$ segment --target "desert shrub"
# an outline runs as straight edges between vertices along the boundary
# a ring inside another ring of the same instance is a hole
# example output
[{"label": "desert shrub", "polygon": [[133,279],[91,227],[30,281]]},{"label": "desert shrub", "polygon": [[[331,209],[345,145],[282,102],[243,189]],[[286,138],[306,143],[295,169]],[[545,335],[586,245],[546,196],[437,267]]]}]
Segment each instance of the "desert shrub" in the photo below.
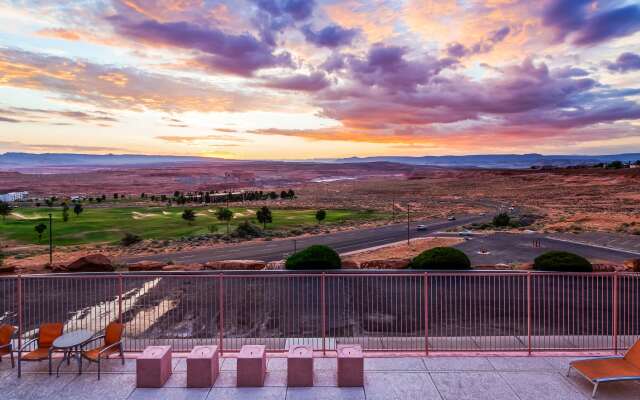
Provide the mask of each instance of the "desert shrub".
[{"label": "desert shrub", "polygon": [[121,240],[121,245],[126,247],[138,243],[142,241],[141,237],[135,234],[127,232],[123,237]]},{"label": "desert shrub", "polygon": [[244,239],[261,237],[263,232],[259,227],[247,221],[245,221],[240,224],[233,233],[233,237],[246,238]]},{"label": "desert shrub", "polygon": [[572,253],[561,251],[550,251],[535,258],[534,263],[534,269],[541,271],[572,272],[592,272],[592,265],[588,260],[581,256]]},{"label": "desert shrub", "polygon": [[330,269],[341,269],[341,260],[338,254],[334,250],[329,247],[321,245],[313,245],[303,250],[295,253],[288,257],[285,264],[286,269],[299,270]]},{"label": "desert shrub", "polygon": [[506,213],[500,213],[493,218],[493,225],[497,227],[505,227],[509,225],[510,223],[510,218],[508,214]]},{"label": "desert shrub", "polygon": [[427,270],[465,270],[471,268],[471,264],[469,259],[465,253],[455,248],[449,247],[435,247],[421,253],[410,262],[409,268]]}]

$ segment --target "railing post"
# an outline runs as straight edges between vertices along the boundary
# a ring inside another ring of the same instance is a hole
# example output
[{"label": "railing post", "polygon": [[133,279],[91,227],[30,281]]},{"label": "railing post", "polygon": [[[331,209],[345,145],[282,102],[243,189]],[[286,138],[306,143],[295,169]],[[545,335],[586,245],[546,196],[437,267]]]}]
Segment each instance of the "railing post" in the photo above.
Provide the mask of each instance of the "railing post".
[{"label": "railing post", "polygon": [[617,354],[618,352],[618,289],[618,283],[619,283],[618,279],[619,275],[616,271],[613,276],[613,284],[612,297],[613,295],[612,304],[613,309],[612,312],[612,316],[613,320],[612,323],[612,330],[613,328],[612,336],[614,353]]},{"label": "railing post", "polygon": [[118,317],[119,323],[123,324],[123,310],[122,306],[123,286],[123,277],[122,273],[119,273],[118,276]]},{"label": "railing post", "polygon": [[429,333],[428,329],[429,319],[428,308],[429,310],[428,293],[428,273],[424,271],[423,275],[424,301],[424,316],[425,330],[424,345],[425,355],[428,356],[429,352],[429,345],[428,341],[429,337]]},{"label": "railing post", "polygon": [[320,298],[322,308],[321,312],[322,326],[322,348],[323,356],[326,356],[326,303],[325,282],[326,276],[324,271],[321,276],[321,300]]},{"label": "railing post", "polygon": [[532,275],[530,270],[527,273],[527,325],[528,347],[528,354],[531,355],[532,353],[532,285],[531,287],[532,279]]},{"label": "railing post", "polygon": [[219,351],[222,356],[224,349],[223,341],[224,337],[224,306],[223,302],[224,296],[223,274],[221,273],[217,276],[219,277],[218,282],[218,286],[219,300],[218,298],[219,306]]},{"label": "railing post", "polygon": [[16,283],[17,287],[17,305],[18,311],[17,309],[18,317],[18,350],[22,347],[23,323],[23,315],[22,292],[22,278],[21,274],[18,274]]}]

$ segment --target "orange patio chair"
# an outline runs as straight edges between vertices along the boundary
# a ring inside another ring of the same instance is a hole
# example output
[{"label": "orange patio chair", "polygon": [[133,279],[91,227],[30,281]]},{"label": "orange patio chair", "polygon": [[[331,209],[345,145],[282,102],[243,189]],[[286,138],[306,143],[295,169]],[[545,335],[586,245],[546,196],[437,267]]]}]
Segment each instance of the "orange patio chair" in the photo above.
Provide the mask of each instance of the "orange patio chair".
[{"label": "orange patio chair", "polygon": [[[49,374],[52,374],[52,345],[55,339],[62,335],[64,327],[62,323],[45,323],[40,325],[37,338],[32,339],[23,344],[23,345],[18,352],[18,377],[21,377],[21,361],[38,361],[48,360],[49,364]],[[31,346],[35,342],[37,342],[37,348],[23,355],[24,351]]]},{"label": "orange patio chair", "polygon": [[0,362],[2,361],[2,357],[7,354],[10,354],[12,368],[16,367],[15,366],[12,341],[13,336],[17,329],[15,326],[4,324],[0,325]]},{"label": "orange patio chair", "polygon": [[572,368],[577,371],[594,385],[592,397],[595,397],[599,383],[622,381],[640,380],[640,339],[628,350],[624,356],[603,357],[579,360],[571,362],[567,375],[570,373]]},{"label": "orange patio chair", "polygon": [[98,364],[98,379],[100,379],[101,367],[101,361],[103,358],[107,358],[112,354],[119,353],[123,366],[125,362],[122,343],[122,336],[124,329],[124,324],[113,322],[107,325],[104,335],[100,335],[93,338],[87,344],[100,339],[104,339],[103,345],[90,350],[84,351],[82,352],[82,356],[91,362],[94,362]]}]

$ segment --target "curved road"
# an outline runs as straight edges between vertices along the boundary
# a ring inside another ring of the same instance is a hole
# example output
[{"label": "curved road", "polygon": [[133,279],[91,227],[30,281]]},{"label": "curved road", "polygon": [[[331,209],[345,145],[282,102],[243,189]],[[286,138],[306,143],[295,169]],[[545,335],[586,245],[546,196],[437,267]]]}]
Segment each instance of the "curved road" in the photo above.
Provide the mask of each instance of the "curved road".
[{"label": "curved road", "polygon": [[[267,242],[261,241],[215,248],[198,249],[174,253],[169,253],[123,258],[121,261],[130,263],[145,260],[167,261],[172,260],[177,263],[203,263],[209,261],[240,259],[254,259],[268,261],[274,261],[281,260],[294,251],[294,242],[297,249],[301,249],[316,244],[328,245],[339,253],[343,253],[406,240],[407,236],[407,223],[397,223],[380,227],[341,232],[307,237],[278,240]],[[428,236],[435,232],[471,223],[484,221],[488,219],[488,215],[464,215],[453,221],[443,220],[435,220],[427,222],[411,222],[410,233],[412,238]],[[415,231],[418,224],[426,225],[427,229],[423,231]]]}]

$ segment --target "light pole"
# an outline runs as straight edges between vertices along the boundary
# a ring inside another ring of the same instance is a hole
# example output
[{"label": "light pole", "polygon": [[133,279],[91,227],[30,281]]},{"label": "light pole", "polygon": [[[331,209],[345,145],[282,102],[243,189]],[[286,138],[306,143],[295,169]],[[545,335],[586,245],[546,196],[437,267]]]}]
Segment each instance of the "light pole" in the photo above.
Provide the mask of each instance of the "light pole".
[{"label": "light pole", "polygon": [[53,252],[52,245],[53,241],[52,236],[52,215],[53,214],[49,213],[49,265],[52,266],[52,261],[53,257],[52,256]]},{"label": "light pole", "polygon": [[411,204],[407,203],[407,244],[409,247],[410,243],[410,205]]}]

